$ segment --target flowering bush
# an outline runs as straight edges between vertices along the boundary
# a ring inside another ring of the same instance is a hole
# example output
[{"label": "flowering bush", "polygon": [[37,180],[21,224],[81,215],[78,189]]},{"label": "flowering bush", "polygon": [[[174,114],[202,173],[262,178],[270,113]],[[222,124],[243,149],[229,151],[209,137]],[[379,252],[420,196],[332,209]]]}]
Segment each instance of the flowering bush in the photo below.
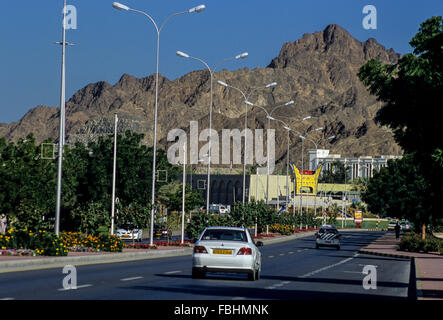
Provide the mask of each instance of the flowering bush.
[{"label": "flowering bush", "polygon": [[61,237],[68,248],[72,251],[100,251],[117,252],[121,252],[123,248],[123,244],[122,240],[118,237],[114,235],[109,235],[101,234],[97,236],[85,235],[79,232],[62,232]]},{"label": "flowering bush", "polygon": [[34,250],[37,255],[54,256],[65,256],[68,254],[68,250],[62,239],[54,234],[45,230],[40,230],[34,233],[30,238],[29,248]]},{"label": "flowering bush", "polygon": [[26,229],[18,229],[10,228],[4,235],[0,235],[0,249],[5,250],[10,249],[8,251],[8,255],[16,255],[13,250],[20,249],[18,250],[28,249],[33,250],[34,254],[38,255],[59,256],[67,255],[68,250],[64,244],[63,240],[52,233],[42,230],[34,232],[25,228]]},{"label": "flowering bush", "polygon": [[270,231],[273,232],[279,233],[283,235],[289,235],[297,231],[296,230],[294,227],[294,226],[278,224],[275,224],[269,227]]}]

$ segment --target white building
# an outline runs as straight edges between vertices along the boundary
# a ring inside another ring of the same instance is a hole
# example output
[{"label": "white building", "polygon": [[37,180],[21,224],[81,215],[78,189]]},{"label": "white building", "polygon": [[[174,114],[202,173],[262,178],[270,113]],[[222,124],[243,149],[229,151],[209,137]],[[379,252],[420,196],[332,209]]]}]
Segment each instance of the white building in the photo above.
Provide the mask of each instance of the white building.
[{"label": "white building", "polygon": [[402,157],[400,156],[387,155],[371,156],[362,156],[357,158],[351,157],[343,157],[338,154],[329,154],[329,150],[325,149],[311,149],[309,152],[309,170],[315,170],[315,169],[319,163],[323,163],[324,166],[323,170],[329,170],[334,162],[338,161],[345,164],[350,173],[351,179],[354,179],[358,177],[366,178],[367,177],[372,177],[374,170],[380,170],[380,168],[387,166],[387,161],[390,159],[397,159]]}]

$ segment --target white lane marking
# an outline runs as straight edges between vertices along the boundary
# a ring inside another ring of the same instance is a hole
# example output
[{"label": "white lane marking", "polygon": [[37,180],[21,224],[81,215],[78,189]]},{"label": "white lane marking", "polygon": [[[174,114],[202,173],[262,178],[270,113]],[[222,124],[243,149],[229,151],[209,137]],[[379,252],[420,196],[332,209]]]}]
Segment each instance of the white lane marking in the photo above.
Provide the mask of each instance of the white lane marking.
[{"label": "white lane marking", "polygon": [[357,253],[353,255],[353,256],[346,259],[342,260],[337,263],[321,268],[305,274],[299,277],[302,278],[306,278],[313,275],[318,273],[329,269],[340,265],[350,261],[356,257],[357,255],[358,257],[358,253]]},{"label": "white lane marking", "polygon": [[270,286],[264,288],[267,289],[272,290],[277,288],[280,287],[281,287],[290,283],[290,281],[284,281],[277,283]]},{"label": "white lane marking", "polygon": [[59,291],[66,291],[79,289],[83,288],[90,287],[93,285],[91,284],[85,284],[83,285],[79,285],[75,287],[77,288],[67,288],[69,289],[61,288],[57,290]]},{"label": "white lane marking", "polygon": [[144,277],[141,276],[137,276],[135,277],[123,278],[119,280],[121,281],[129,281],[141,279]]},{"label": "white lane marking", "polygon": [[180,270],[177,270],[173,271],[166,272],[163,274],[171,274],[180,273],[181,271]]},{"label": "white lane marking", "polygon": [[11,297],[4,297],[6,298],[1,298],[0,300],[2,301],[15,300],[15,298]]},{"label": "white lane marking", "polygon": [[341,272],[347,273],[350,273],[363,274],[361,271],[345,271],[347,270]]},{"label": "white lane marking", "polygon": [[268,256],[268,258],[275,258],[273,257],[275,256],[272,255]]},{"label": "white lane marking", "polygon": [[278,255],[283,256],[286,254],[282,253]]},{"label": "white lane marking", "polygon": [[295,252],[291,251],[289,252],[287,253],[289,254],[293,254]]},{"label": "white lane marking", "polygon": [[232,300],[246,300],[246,298],[244,297],[233,297]]}]

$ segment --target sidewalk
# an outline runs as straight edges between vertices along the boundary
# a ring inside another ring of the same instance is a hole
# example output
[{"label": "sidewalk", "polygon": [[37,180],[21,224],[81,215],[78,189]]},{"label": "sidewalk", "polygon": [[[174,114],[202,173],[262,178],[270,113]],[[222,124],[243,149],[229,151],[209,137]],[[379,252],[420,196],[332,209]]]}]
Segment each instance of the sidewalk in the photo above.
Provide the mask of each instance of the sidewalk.
[{"label": "sidewalk", "polygon": [[[41,269],[64,267],[66,265],[81,265],[122,262],[169,257],[191,255],[193,251],[193,247],[158,246],[158,249],[133,249],[125,248],[121,253],[101,252],[69,252],[67,256],[62,257],[44,256],[0,256],[0,273]],[[266,245],[288,241],[298,238],[312,236],[316,231],[304,231],[288,236],[276,235],[273,237],[262,237],[255,239],[261,241]]]},{"label": "sidewalk", "polygon": [[422,300],[443,300],[443,256],[441,255],[429,253],[420,253],[400,251],[397,249],[398,247],[399,240],[396,240],[393,232],[389,232],[358,252],[360,253],[371,254],[394,257],[412,259],[415,267],[415,277],[417,293],[417,299]]}]

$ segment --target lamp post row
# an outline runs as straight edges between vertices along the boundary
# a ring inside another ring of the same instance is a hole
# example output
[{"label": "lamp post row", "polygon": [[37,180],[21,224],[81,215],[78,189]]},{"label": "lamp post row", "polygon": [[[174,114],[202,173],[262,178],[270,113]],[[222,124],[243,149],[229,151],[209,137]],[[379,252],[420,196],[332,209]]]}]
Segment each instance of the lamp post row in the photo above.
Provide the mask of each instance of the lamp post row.
[{"label": "lamp post row", "polygon": [[[199,5],[188,10],[175,13],[169,16],[159,27],[153,18],[148,14],[142,11],[131,8],[118,2],[113,2],[112,7],[118,10],[135,12],[143,15],[151,21],[155,28],[157,34],[156,53],[156,73],[154,122],[153,145],[152,182],[151,207],[152,205],[151,214],[150,243],[153,244],[153,237],[155,206],[156,155],[157,121],[158,112],[159,68],[160,33],[168,20],[175,16],[190,13],[198,13],[205,10],[205,5]],[[66,45],[72,45],[66,42],[66,0],[64,0],[63,19],[62,42],[56,42],[62,46],[61,90],[60,99],[60,125],[59,148],[56,213],[55,228],[55,233],[59,235],[61,196],[61,186],[63,155],[63,148],[65,141],[65,51]],[[180,57],[193,59],[199,61],[207,68],[210,73],[210,99],[209,130],[210,134],[208,146],[208,160],[206,212],[209,212],[210,192],[211,139],[212,127],[213,91],[213,84],[214,74],[217,68],[220,64],[228,61],[247,57],[248,53],[243,53],[231,58],[220,61],[212,70],[205,61],[177,50],[176,54]],[[267,115],[268,125],[268,134],[270,127],[270,120],[278,120],[272,117],[272,113],[277,109],[294,103],[294,101],[290,101],[284,104],[274,107],[270,113],[263,107],[255,105],[248,100],[252,93],[261,88],[268,88],[276,85],[275,82],[256,88],[250,90],[247,96],[239,89],[220,81],[219,84],[239,91],[243,96],[245,104],[245,135],[247,127],[247,113],[248,105],[258,107],[265,111]],[[245,159],[243,169],[243,190],[242,201],[245,202],[245,184],[246,150],[245,151]],[[269,203],[269,159],[268,157],[267,170],[267,186],[266,203]],[[115,169],[114,167],[113,188],[113,199],[115,191]],[[114,210],[115,202],[112,198],[112,215],[114,218]],[[269,158],[269,145],[267,143],[267,153]],[[116,151],[116,142],[114,145],[114,158]],[[117,115],[115,115],[115,127],[117,124]],[[111,226],[111,233],[113,233],[114,225]],[[288,142],[288,158],[289,156],[289,140]],[[287,177],[288,175],[288,164],[287,162]],[[289,138],[289,129],[288,131],[288,140]]]}]

